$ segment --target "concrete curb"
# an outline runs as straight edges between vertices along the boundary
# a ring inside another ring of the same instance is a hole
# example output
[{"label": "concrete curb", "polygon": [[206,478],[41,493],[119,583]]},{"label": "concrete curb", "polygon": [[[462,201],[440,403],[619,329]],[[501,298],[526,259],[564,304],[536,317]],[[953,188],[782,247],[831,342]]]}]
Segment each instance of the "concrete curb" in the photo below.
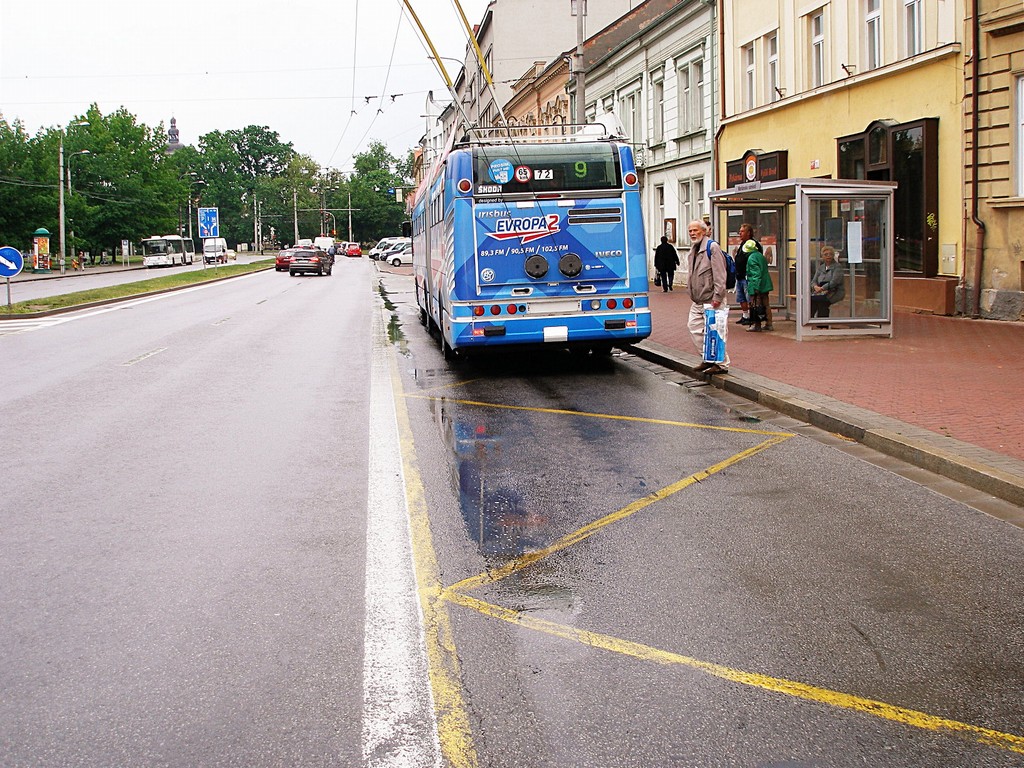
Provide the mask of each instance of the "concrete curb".
[{"label": "concrete curb", "polygon": [[989,451],[840,401],[734,368],[727,374],[708,376],[696,370],[701,361],[696,355],[687,355],[664,345],[647,340],[629,347],[629,351],[641,358],[699,380],[709,380],[710,384],[790,417],[853,440],[880,452],[1014,504],[1024,507],[1024,462]]}]

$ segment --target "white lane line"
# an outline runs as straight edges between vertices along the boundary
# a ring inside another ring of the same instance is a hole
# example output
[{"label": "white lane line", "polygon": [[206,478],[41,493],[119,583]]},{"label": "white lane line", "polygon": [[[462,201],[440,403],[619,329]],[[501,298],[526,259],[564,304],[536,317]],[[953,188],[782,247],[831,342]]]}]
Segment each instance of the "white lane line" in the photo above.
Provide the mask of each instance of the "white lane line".
[{"label": "white lane line", "polygon": [[389,364],[390,349],[379,307],[373,310],[373,348],[371,366],[369,472],[367,515],[362,739],[364,767],[439,768],[441,760],[433,700],[429,681],[421,609],[417,595],[401,452]]},{"label": "white lane line", "polygon": [[[227,281],[215,281],[173,291],[118,302],[100,307],[73,311],[64,314],[42,318],[30,318],[23,320],[0,320],[0,335],[15,333],[23,331],[33,331],[112,312],[135,307],[144,304],[218,286]],[[234,280],[246,279],[261,274],[260,271],[236,276]]]},{"label": "white lane line", "polygon": [[122,364],[124,366],[131,366],[167,350],[169,348],[164,347],[152,350],[136,357]]}]

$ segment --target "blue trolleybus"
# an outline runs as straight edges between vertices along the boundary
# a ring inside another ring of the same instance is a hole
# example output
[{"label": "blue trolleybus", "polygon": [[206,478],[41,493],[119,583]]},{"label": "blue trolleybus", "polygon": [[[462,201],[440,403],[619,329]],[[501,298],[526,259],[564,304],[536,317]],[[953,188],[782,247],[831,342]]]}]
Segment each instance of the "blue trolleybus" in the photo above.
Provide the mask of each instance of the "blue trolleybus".
[{"label": "blue trolleybus", "polygon": [[417,298],[422,320],[439,336],[446,357],[510,345],[557,346],[603,354],[645,338],[651,333],[645,239],[638,182],[631,147],[619,130],[596,124],[587,125],[473,129],[447,150],[418,190],[412,219],[413,261]]}]

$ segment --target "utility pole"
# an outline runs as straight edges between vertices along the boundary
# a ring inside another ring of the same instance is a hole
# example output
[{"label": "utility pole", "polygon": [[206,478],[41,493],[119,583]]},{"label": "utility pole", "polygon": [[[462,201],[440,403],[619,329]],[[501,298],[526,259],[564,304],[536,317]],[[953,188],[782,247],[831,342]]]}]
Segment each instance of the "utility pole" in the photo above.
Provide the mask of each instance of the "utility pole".
[{"label": "utility pole", "polygon": [[348,242],[352,242],[352,214],[351,197],[351,193],[349,189],[348,194]]},{"label": "utility pole", "polygon": [[60,251],[60,263],[63,268],[65,261],[65,211],[64,188],[64,160],[63,137],[63,132],[62,130],[59,145],[59,175],[58,179],[59,195],[59,229]]},{"label": "utility pole", "polygon": [[586,0],[571,0],[573,13],[576,17],[577,39],[576,51],[573,57],[574,68],[575,94],[576,99],[574,120],[576,124],[582,125],[586,123],[585,108],[585,74],[583,64],[584,21],[586,14]]},{"label": "utility pole", "polygon": [[293,245],[298,245],[299,235],[297,212],[298,214],[297,203],[297,190],[293,190],[293,206],[294,228],[294,236]]}]

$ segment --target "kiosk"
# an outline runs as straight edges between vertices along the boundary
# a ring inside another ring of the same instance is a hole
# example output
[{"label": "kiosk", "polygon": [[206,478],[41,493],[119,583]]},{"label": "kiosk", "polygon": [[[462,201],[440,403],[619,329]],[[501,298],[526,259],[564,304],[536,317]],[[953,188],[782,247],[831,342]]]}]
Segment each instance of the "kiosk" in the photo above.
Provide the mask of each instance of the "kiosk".
[{"label": "kiosk", "polygon": [[[774,285],[771,301],[775,311],[796,322],[796,337],[867,335],[892,336],[893,236],[893,193],[897,185],[893,182],[823,179],[782,179],[765,183],[756,181],[710,194],[714,237],[733,254],[739,244],[739,228],[742,223],[751,223],[768,261]],[[834,277],[829,301],[824,300],[824,291],[811,288],[815,279],[831,271]],[[825,260],[822,251],[831,251],[838,266],[818,272]]]}]

